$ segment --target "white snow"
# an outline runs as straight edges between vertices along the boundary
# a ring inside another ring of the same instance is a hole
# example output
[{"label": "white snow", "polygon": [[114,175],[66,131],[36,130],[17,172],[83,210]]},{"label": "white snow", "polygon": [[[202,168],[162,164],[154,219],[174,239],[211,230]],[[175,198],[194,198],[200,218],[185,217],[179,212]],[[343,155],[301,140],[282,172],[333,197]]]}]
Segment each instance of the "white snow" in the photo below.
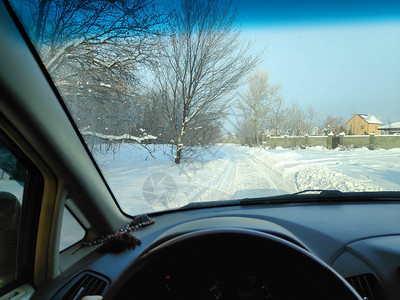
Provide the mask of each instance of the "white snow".
[{"label": "white snow", "polygon": [[378,128],[379,130],[386,129],[396,129],[400,128],[400,122],[395,122],[385,125],[382,126]]},{"label": "white snow", "polygon": [[171,146],[161,145],[149,145],[155,159],[143,148],[133,144],[123,144],[115,153],[96,153],[96,158],[108,182],[123,210],[134,215],[139,213],[176,208],[192,202],[247,198],[297,192],[306,189],[337,189],[341,191],[400,191],[400,149],[382,150],[371,151],[365,148],[348,151],[326,150],[323,146],[299,150],[278,149],[268,150],[261,148],[251,148],[228,144],[218,144],[208,149],[199,150],[191,161],[177,165],[173,163],[174,152],[171,152]]},{"label": "white snow", "polygon": [[112,135],[108,135],[86,130],[80,130],[81,135],[89,135],[97,137],[103,139],[113,141],[118,141],[131,140],[140,143],[147,140],[153,140],[157,139],[157,137],[152,135],[147,135],[147,134],[140,137],[133,136],[128,134],[118,135],[120,136]]},{"label": "white snow", "polygon": [[281,174],[286,178],[294,178],[296,186],[299,190],[312,189],[336,189],[344,192],[353,191],[380,191],[387,190],[391,191],[400,190],[400,149],[382,150],[377,150],[371,151],[366,148],[361,148],[350,151],[346,151],[328,150],[320,151],[321,149],[292,150],[275,151],[275,153],[270,153],[270,158],[273,163],[273,168],[281,170]]},{"label": "white snow", "polygon": [[364,119],[367,123],[374,124],[383,124],[380,120],[373,115],[369,114],[359,114],[360,117]]}]

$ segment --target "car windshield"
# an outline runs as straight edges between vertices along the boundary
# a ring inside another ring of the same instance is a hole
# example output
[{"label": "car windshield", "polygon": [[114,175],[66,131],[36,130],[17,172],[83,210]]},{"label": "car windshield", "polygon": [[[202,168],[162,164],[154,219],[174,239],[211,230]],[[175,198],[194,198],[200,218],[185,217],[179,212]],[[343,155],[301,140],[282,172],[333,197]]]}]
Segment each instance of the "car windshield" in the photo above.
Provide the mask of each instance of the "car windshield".
[{"label": "car windshield", "polygon": [[156,0],[19,0],[10,3],[58,90],[86,144],[123,211],[130,214],[168,210],[196,202],[264,197],[296,192],[308,189],[337,190],[344,192],[400,191],[400,2],[387,0],[327,1],[186,0],[178,1]]}]

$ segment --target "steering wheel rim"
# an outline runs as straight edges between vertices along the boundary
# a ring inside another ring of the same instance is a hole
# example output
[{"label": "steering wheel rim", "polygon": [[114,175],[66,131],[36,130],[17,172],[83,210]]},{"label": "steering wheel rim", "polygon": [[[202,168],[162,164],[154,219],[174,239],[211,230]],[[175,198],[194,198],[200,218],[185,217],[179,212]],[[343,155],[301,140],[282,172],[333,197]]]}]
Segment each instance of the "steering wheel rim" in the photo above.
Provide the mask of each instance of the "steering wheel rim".
[{"label": "steering wheel rim", "polygon": [[174,237],[162,243],[154,243],[143,252],[120,276],[112,285],[106,293],[103,299],[123,299],[127,294],[139,296],[146,296],[147,294],[140,290],[143,283],[154,278],[154,273],[160,265],[165,264],[165,261],[171,260],[178,260],[182,257],[189,257],[195,253],[197,255],[210,254],[209,250],[215,250],[222,245],[225,247],[241,247],[250,251],[255,250],[257,246],[268,252],[268,256],[274,259],[284,259],[288,264],[314,275],[320,281],[318,288],[324,291],[324,299],[356,299],[363,300],[347,281],[346,281],[335,271],[325,263],[304,249],[288,241],[270,234],[248,229],[222,229],[210,229],[191,232]]}]

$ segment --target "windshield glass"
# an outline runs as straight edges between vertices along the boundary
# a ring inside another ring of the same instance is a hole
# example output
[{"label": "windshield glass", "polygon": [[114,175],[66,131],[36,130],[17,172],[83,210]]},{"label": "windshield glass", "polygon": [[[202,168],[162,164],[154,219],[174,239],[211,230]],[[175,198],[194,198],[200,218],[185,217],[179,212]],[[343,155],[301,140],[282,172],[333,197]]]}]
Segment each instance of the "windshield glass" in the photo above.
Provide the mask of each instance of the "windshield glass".
[{"label": "windshield glass", "polygon": [[186,0],[178,1],[156,0],[20,0],[11,4],[46,67],[121,208],[128,214],[174,209],[193,202],[250,198],[292,193],[307,189],[350,191],[400,191],[400,2],[387,0],[349,1],[247,1]]}]

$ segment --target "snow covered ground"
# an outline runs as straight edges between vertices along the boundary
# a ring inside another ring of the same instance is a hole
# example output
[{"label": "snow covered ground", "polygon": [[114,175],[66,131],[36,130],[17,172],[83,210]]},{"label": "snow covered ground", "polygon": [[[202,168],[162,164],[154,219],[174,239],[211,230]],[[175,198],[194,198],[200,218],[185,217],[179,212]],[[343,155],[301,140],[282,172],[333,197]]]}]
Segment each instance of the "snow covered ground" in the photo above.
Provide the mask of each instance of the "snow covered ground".
[{"label": "snow covered ground", "polygon": [[363,191],[400,190],[400,149],[382,150],[371,151],[365,148],[348,151],[327,150],[320,147],[298,150],[281,149],[277,150],[266,150],[262,148],[251,148],[228,144],[219,144],[207,149],[199,150],[193,160],[179,165],[174,164],[170,155],[166,154],[171,147],[160,145],[152,145],[154,158],[143,148],[133,144],[123,144],[115,153],[95,153],[95,157],[123,210],[134,215],[140,213],[175,208],[192,202],[247,198],[295,192],[306,189],[337,189],[343,191]]}]

